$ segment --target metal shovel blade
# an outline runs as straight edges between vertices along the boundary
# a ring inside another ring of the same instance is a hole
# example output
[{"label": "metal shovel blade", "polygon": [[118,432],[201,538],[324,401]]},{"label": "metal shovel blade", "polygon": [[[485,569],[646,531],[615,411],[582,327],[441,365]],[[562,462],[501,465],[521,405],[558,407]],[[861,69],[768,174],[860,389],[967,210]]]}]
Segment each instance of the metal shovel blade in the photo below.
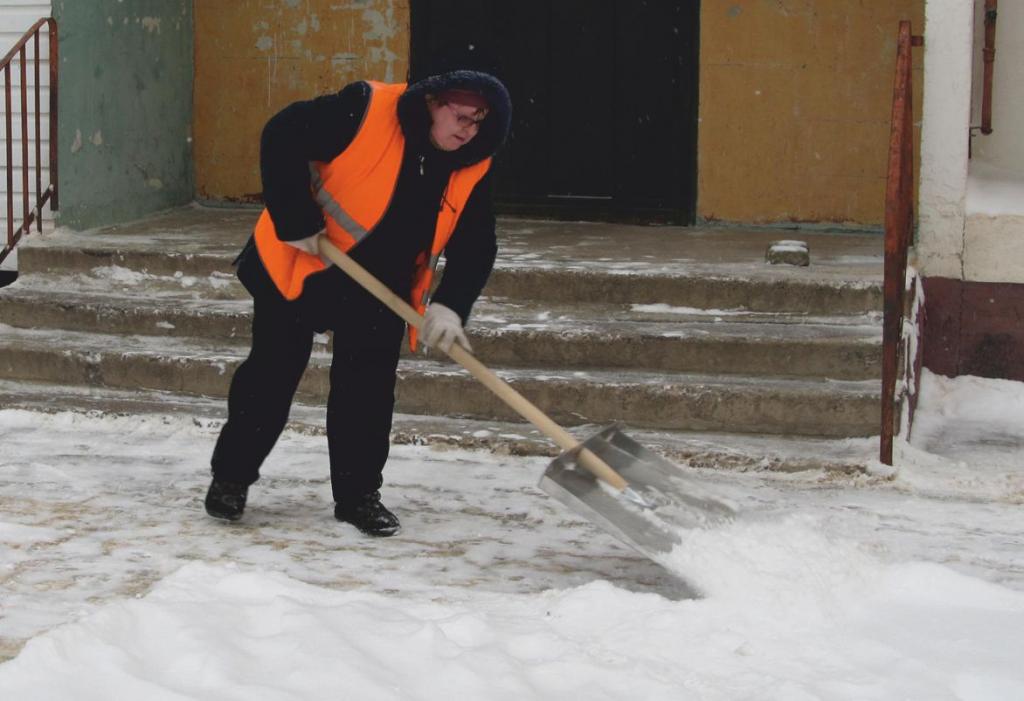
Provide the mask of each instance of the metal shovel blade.
[{"label": "metal shovel blade", "polygon": [[[736,515],[735,508],[709,494],[692,476],[686,474],[676,465],[642,446],[613,425],[604,429],[575,448],[562,454],[549,465],[540,480],[539,487],[548,494],[646,556],[657,561],[682,541],[681,532],[694,528],[707,528],[731,521]],[[619,492],[603,483],[576,462],[580,448],[588,448],[629,482],[630,490]]]}]

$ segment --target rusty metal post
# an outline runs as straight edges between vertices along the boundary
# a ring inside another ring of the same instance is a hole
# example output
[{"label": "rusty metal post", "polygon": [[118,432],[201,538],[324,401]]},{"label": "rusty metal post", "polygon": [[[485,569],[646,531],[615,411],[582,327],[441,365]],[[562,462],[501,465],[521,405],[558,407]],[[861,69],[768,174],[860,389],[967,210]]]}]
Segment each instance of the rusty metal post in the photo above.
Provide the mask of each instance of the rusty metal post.
[{"label": "rusty metal post", "polygon": [[28,115],[28,100],[26,64],[27,56],[26,45],[22,45],[19,55],[21,90],[20,88],[21,104],[22,178],[23,222],[19,230],[19,234],[23,231],[27,233],[30,228],[30,197],[29,178]]},{"label": "rusty metal post", "polygon": [[[34,109],[34,122],[36,138],[35,143],[35,159],[36,193],[37,201],[42,195],[41,133],[40,96],[41,91],[40,84],[40,56],[39,33],[37,32],[33,35],[34,49]],[[41,207],[37,205],[39,210],[36,219],[37,231],[42,232],[42,220]]]},{"label": "rusty metal post", "polygon": [[997,0],[986,0],[984,21],[985,29],[985,34],[983,52],[983,88],[982,101],[981,134],[992,134],[992,102],[997,12]]},{"label": "rusty metal post", "polygon": [[5,123],[6,157],[7,171],[6,175],[7,195],[7,239],[9,248],[13,248],[15,241],[13,225],[13,172],[11,167],[13,146],[12,139],[11,94],[11,78],[10,63],[4,65],[5,87]]},{"label": "rusty metal post", "polygon": [[909,172],[912,167],[911,28],[909,21],[901,21],[899,25],[896,68],[894,81],[886,192],[884,249],[882,383],[880,445],[880,461],[891,466],[895,425],[895,390],[898,377],[898,363],[902,334],[906,260],[912,216],[908,185],[912,196],[912,179]]},{"label": "rusty metal post", "polygon": [[49,144],[50,176],[50,198],[51,212],[57,211],[59,207],[58,148],[58,100],[59,86],[58,73],[59,63],[58,30],[56,22],[53,18],[47,18],[49,39],[50,101],[49,124],[50,140]]}]

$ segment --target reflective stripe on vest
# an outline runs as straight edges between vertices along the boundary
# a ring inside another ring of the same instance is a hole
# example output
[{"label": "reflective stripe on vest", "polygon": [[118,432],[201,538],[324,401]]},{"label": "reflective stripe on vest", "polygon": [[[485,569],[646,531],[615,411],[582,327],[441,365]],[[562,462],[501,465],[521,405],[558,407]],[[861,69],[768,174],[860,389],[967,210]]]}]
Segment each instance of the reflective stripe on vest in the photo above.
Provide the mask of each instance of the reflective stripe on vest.
[{"label": "reflective stripe on vest", "polygon": [[369,233],[348,214],[334,198],[329,191],[325,188],[318,169],[314,164],[310,162],[309,167],[314,198],[321,207],[327,217],[338,223],[344,230],[350,234],[357,244]]},{"label": "reflective stripe on vest", "polygon": [[[389,206],[399,174],[405,143],[398,117],[398,102],[406,85],[370,82],[371,94],[364,118],[349,146],[329,163],[310,162],[311,194],[325,214],[326,234],[339,249],[346,252],[372,233]],[[435,266],[457,223],[460,215],[475,186],[488,170],[491,162],[491,158],[453,172],[449,179],[437,219],[429,257],[425,253],[417,259],[410,302],[422,314],[427,303]],[[295,300],[301,295],[306,277],[326,268],[318,256],[308,254],[279,240],[268,210],[264,209],[256,225],[255,240],[261,260],[278,290],[287,300]],[[415,349],[417,331],[409,328],[410,346]]]}]

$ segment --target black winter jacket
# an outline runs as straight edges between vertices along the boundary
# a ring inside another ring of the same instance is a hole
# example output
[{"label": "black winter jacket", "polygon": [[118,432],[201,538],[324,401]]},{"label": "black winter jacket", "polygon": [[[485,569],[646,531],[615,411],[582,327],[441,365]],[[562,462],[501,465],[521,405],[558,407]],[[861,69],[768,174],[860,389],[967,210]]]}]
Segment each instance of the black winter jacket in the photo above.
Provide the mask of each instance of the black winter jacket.
[{"label": "black winter jacket", "polygon": [[[404,299],[408,299],[417,256],[431,247],[439,207],[450,206],[442,197],[452,171],[493,155],[507,135],[511,106],[503,86],[486,74],[461,71],[428,78],[410,86],[399,100],[399,118],[406,143],[400,173],[388,209],[371,233],[348,254]],[[310,194],[310,161],[330,162],[348,146],[359,128],[368,105],[371,87],[365,82],[355,82],[334,94],[292,104],[269,120],[262,134],[260,157],[264,201],[281,240],[298,240],[318,233],[324,226],[323,213]],[[496,254],[492,169],[475,187],[446,247],[444,273],[432,299],[456,311],[465,323],[490,274]],[[429,140],[430,118],[425,102],[426,93],[436,94],[450,87],[471,88],[487,96],[492,108],[474,140],[452,153],[436,149]],[[294,304],[310,325],[319,330],[338,328],[362,309],[375,308],[377,303],[341,270],[333,266],[308,278],[302,295]],[[251,238],[237,260],[239,278],[253,296],[280,295],[267,274]]]}]

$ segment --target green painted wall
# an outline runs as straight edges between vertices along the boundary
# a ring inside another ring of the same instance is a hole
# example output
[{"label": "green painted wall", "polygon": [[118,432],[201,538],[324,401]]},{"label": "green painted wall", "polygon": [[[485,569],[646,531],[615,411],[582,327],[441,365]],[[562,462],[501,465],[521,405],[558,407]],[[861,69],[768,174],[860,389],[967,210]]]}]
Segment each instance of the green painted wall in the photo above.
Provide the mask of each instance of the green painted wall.
[{"label": "green painted wall", "polygon": [[53,0],[53,14],[58,23],[60,44],[59,165],[60,225],[82,229],[134,219],[154,211],[189,202],[193,199],[191,136],[193,69],[193,17],[191,0]]}]

